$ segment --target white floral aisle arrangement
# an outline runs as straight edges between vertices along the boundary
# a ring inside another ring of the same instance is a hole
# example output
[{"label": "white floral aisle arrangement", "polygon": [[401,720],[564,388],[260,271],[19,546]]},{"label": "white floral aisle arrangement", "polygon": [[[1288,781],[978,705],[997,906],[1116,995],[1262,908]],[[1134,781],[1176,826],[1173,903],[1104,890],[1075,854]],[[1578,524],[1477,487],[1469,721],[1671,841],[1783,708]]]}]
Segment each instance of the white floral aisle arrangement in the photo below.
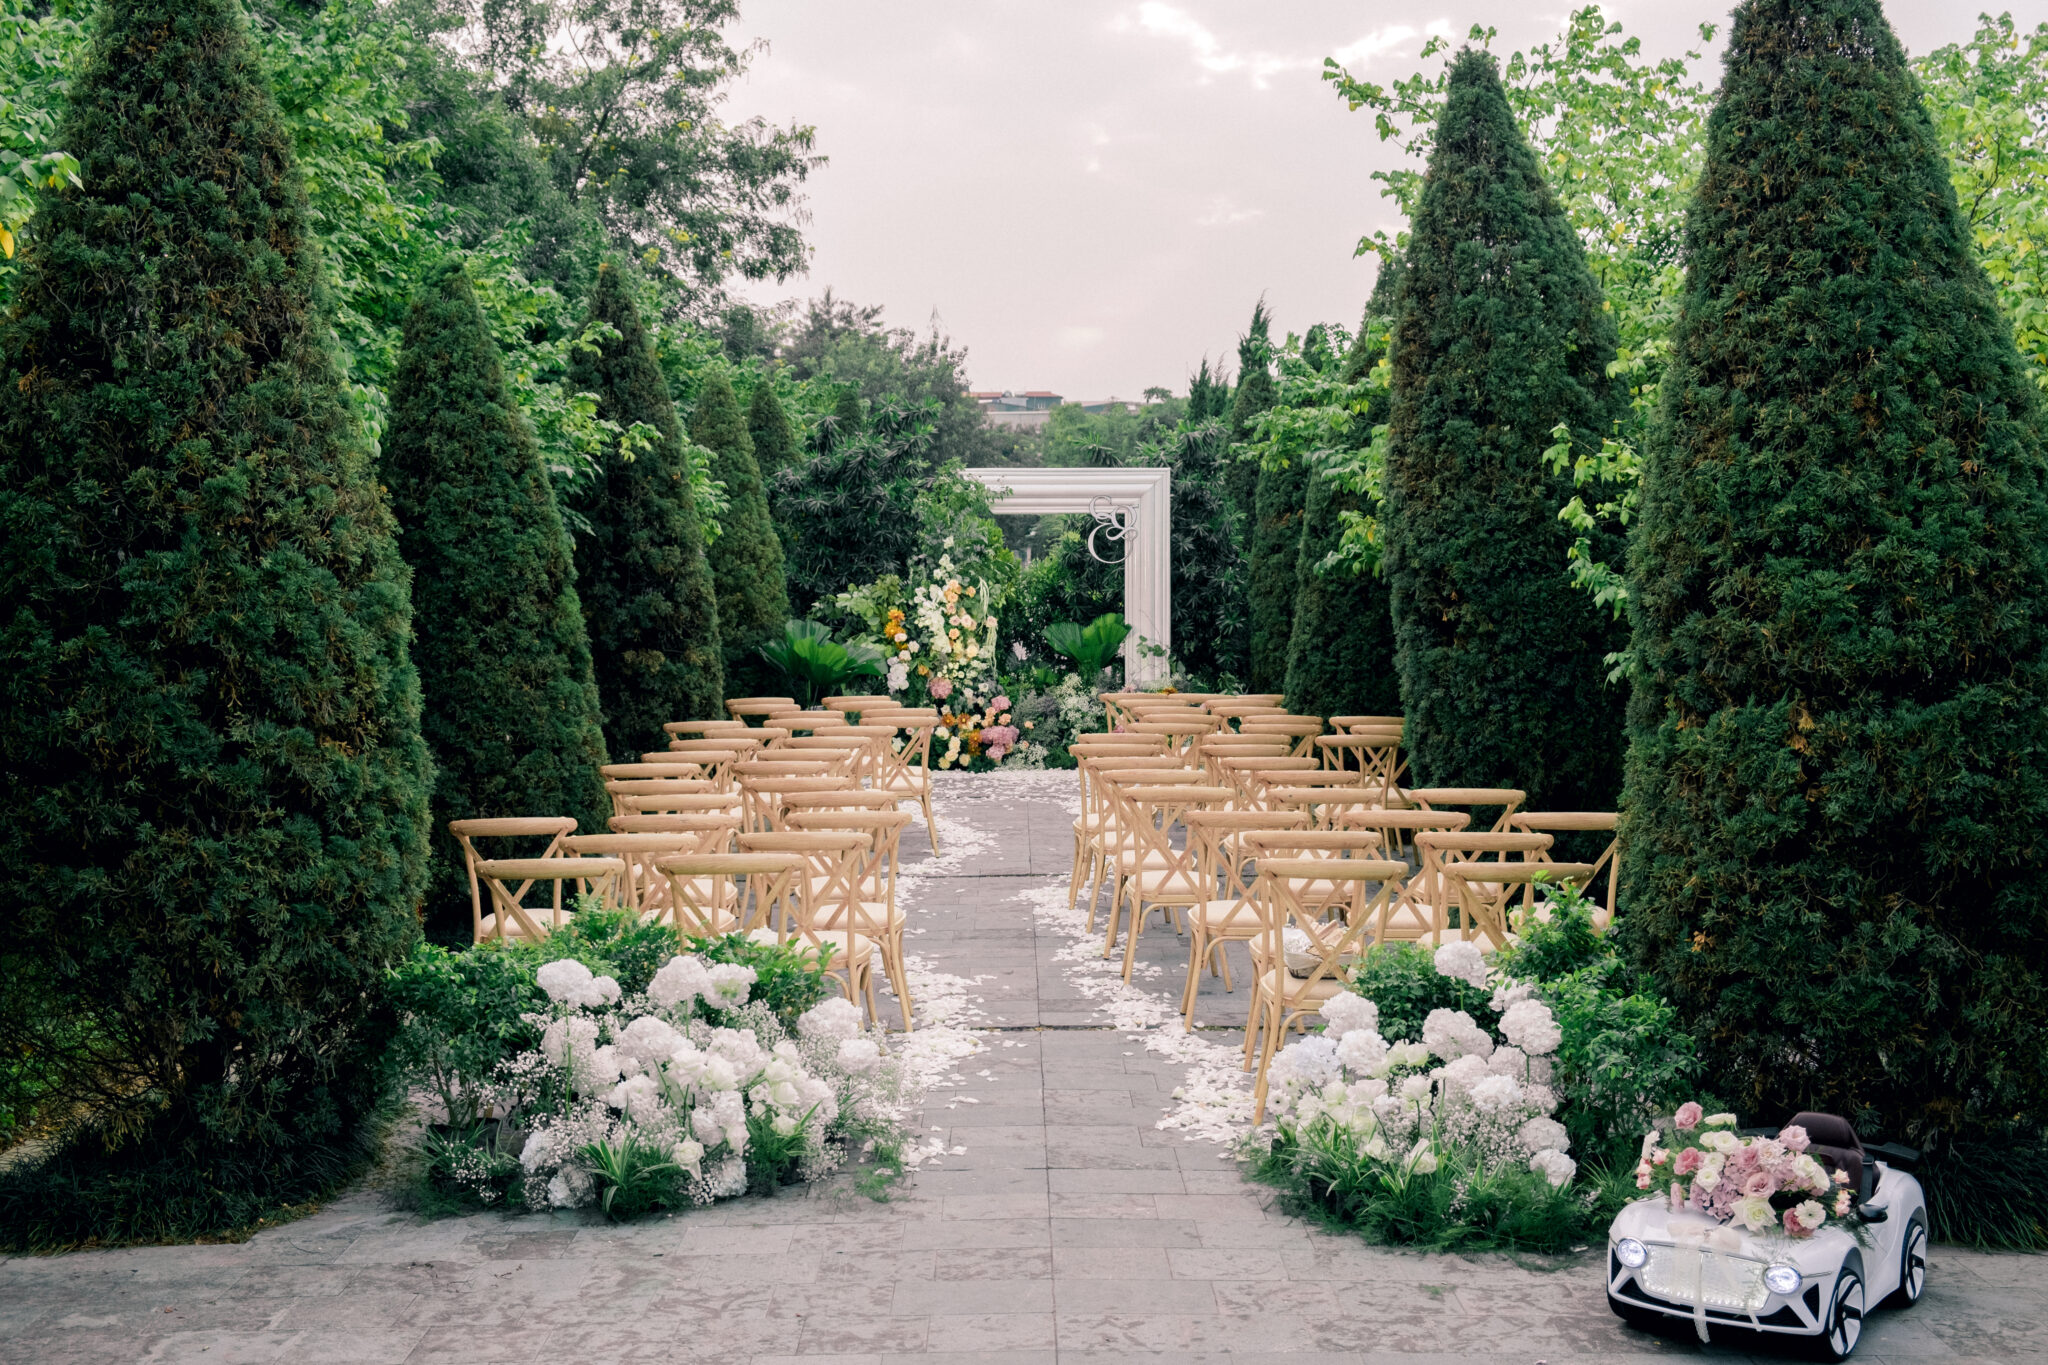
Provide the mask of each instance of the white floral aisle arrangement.
[{"label": "white floral aisle arrangement", "polygon": [[[427,1068],[449,1122],[428,1134],[428,1178],[438,1207],[599,1208],[613,1219],[690,1206],[825,1177],[852,1158],[872,1157],[870,1182],[885,1183],[901,1173],[919,1081],[859,1008],[830,991],[813,955],[757,930],[754,936],[701,941],[696,952],[665,951],[633,960],[635,991],[576,957],[533,963],[534,948],[484,946],[446,960],[497,999],[530,999],[536,1007],[465,1012],[462,991],[418,996],[439,1005],[438,1017],[411,1020],[414,1030],[475,1030],[436,1045],[442,1063]],[[640,942],[660,943],[656,930],[629,930]],[[510,1046],[491,1052],[493,1036],[510,1038]]]}]

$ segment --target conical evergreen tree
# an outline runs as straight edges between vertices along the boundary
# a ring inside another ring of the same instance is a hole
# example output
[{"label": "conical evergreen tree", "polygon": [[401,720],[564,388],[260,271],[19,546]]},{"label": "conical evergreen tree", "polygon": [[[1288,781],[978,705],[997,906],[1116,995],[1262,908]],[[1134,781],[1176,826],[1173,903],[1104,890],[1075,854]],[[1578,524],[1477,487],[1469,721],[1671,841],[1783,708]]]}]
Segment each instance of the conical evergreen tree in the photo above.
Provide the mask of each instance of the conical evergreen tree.
[{"label": "conical evergreen tree", "polygon": [[1596,447],[1624,406],[1622,387],[1605,373],[1617,336],[1571,227],[1513,119],[1491,57],[1469,49],[1455,60],[1399,284],[1393,342],[1385,559],[1412,770],[1419,784],[1523,787],[1533,808],[1613,810],[1620,786],[1622,693],[1606,683],[1604,659],[1619,633],[1567,579],[1565,555],[1570,536],[1556,514],[1570,495],[1568,476],[1547,473],[1542,456],[1559,424]]},{"label": "conical evergreen tree", "polygon": [[1284,690],[1297,591],[1300,585],[1299,567],[1303,528],[1303,506],[1312,478],[1298,459],[1261,468],[1257,478],[1255,504],[1256,512],[1249,564],[1248,598],[1251,626],[1250,691],[1275,692]]},{"label": "conical evergreen tree", "polygon": [[1223,420],[1228,418],[1231,398],[1230,386],[1225,378],[1213,371],[1205,355],[1197,373],[1191,377],[1184,421],[1191,426],[1210,420]]},{"label": "conical evergreen tree", "polygon": [[2048,1116],[2048,822],[2048,507],[2035,397],[1952,193],[1948,168],[1898,44],[1873,0],[1752,0],[1737,10],[1687,235],[1688,278],[1630,562],[1635,667],[1623,866],[1629,943],[1703,1042],[1718,1092],[1764,1123],[1805,1106],[1846,1114],[1888,1136],[1935,1147],[1957,1133]]},{"label": "conical evergreen tree", "polygon": [[766,485],[780,471],[798,462],[801,457],[795,437],[772,384],[765,377],[755,385],[750,403],[747,422],[749,435],[753,443],[755,462],[760,479]]},{"label": "conical evergreen tree", "polygon": [[592,535],[578,549],[578,590],[589,631],[595,675],[604,712],[606,744],[612,754],[632,757],[666,743],[663,723],[676,720],[709,718],[723,713],[723,668],[716,595],[684,462],[681,426],[637,309],[615,266],[601,268],[589,315],[616,328],[620,335],[578,355],[570,375],[576,389],[598,394],[600,415],[627,430],[642,422],[655,431],[651,444],[630,456],[616,448],[605,455],[601,478],[581,501]]},{"label": "conical evergreen tree", "polygon": [[[1300,551],[1299,576],[1288,655],[1285,691],[1289,709],[1302,715],[1400,714],[1400,699],[1388,589],[1384,577],[1376,571],[1354,574],[1340,568],[1324,573],[1317,568],[1337,547],[1343,535],[1343,511],[1359,509],[1358,495],[1338,488],[1327,479],[1311,474],[1307,482]],[[1340,377],[1349,385],[1364,377],[1385,353],[1384,334],[1372,322],[1392,308],[1394,271],[1383,268],[1356,341],[1343,361]],[[1361,447],[1369,441],[1372,428],[1386,420],[1387,396],[1376,392],[1366,412],[1352,419],[1352,440]]]},{"label": "conical evergreen tree", "polygon": [[752,442],[729,379],[722,368],[714,368],[704,379],[690,428],[691,439],[713,453],[712,477],[724,483],[729,506],[721,521],[721,533],[710,549],[709,558],[718,597],[720,633],[728,691],[735,696],[761,695],[782,676],[758,655],[759,647],[780,636],[791,613],[781,546],[770,513]]},{"label": "conical evergreen tree", "polygon": [[[1257,302],[1248,329],[1239,344],[1239,381],[1230,401],[1229,430],[1232,444],[1241,444],[1253,438],[1255,418],[1273,406],[1278,394],[1271,373],[1270,319],[1262,299]],[[1232,459],[1226,469],[1226,492],[1239,527],[1239,537],[1248,550],[1255,509],[1257,466],[1253,461]]]},{"label": "conical evergreen tree", "polygon": [[437,767],[433,812],[434,864],[426,917],[436,937],[467,943],[471,903],[462,852],[445,827],[453,819],[526,815],[569,815],[584,832],[603,832],[609,806],[598,767],[605,761],[601,714],[568,539],[537,443],[513,404],[498,353],[460,263],[443,266],[411,308],[390,390],[392,413],[382,461],[402,554],[414,573],[415,657],[426,697],[422,727]]},{"label": "conical evergreen tree", "polygon": [[0,1245],[185,1235],[241,1223],[332,1189],[363,1151],[363,1122],[379,1103],[388,1014],[378,1006],[384,970],[411,950],[425,871],[429,760],[419,732],[420,688],[408,654],[408,579],[331,343],[319,260],[292,148],[235,0],[106,0],[88,62],[73,85],[62,141],[80,160],[84,188],[58,192],[39,221],[15,305],[0,330],[0,580],[6,612],[0,645],[0,861],[10,909],[0,920],[0,1055],[34,1058],[91,1117],[60,1149],[0,1176]]}]

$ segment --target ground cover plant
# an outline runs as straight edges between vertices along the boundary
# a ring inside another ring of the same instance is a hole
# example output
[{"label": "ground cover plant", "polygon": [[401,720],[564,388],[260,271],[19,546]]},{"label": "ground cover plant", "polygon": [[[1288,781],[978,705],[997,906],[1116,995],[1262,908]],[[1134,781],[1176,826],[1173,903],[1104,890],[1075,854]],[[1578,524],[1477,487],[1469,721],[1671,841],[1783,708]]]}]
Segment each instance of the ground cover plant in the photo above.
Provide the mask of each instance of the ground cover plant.
[{"label": "ground cover plant", "polygon": [[100,8],[90,59],[72,85],[63,130],[81,180],[45,198],[0,336],[0,581],[6,588],[0,841],[13,911],[0,926],[0,1056],[34,1052],[82,1117],[47,1154],[0,1174],[0,1246],[180,1238],[250,1223],[333,1190],[367,1155],[391,1019],[379,992],[385,967],[409,951],[426,872],[429,759],[421,739],[406,571],[335,353],[321,262],[296,161],[240,7],[231,0],[112,0]]},{"label": "ground cover plant", "polygon": [[[1629,561],[1635,668],[1621,865],[1634,961],[1685,1018],[1735,1109],[1764,1114],[1812,1109],[1845,1114],[1864,1135],[1928,1149],[1927,1186],[1973,1178],[1956,1142],[2003,1144],[2038,1167],[2048,1106],[2048,852],[2035,836],[2048,813],[2048,509],[2035,389],[1976,254],[1916,82],[1877,5],[1869,0],[1761,0],[1738,9],[1688,235],[1689,272]],[[1943,1235],[2040,1244],[2038,1215],[1936,1194],[1935,1202],[1964,1216]]]},{"label": "ground cover plant", "polygon": [[1693,1045],[1663,1001],[1639,993],[1612,941],[1594,930],[1591,905],[1569,888],[1549,888],[1548,917],[1527,923],[1521,942],[1488,958],[1473,944],[1391,945],[1371,951],[1354,972],[1350,990],[1323,1006],[1324,1029],[1278,1052],[1271,1073],[1273,1125],[1248,1139],[1249,1174],[1283,1189],[1291,1207],[1376,1241],[1437,1248],[1567,1251],[1596,1240],[1635,1186],[1640,1136],[1698,1077]]},{"label": "ground cover plant", "polygon": [[908,1101],[903,1075],[856,1008],[837,995],[814,952],[761,934],[679,941],[673,930],[585,903],[567,929],[538,945],[488,943],[457,953],[426,945],[391,975],[402,1026],[392,1057],[396,1081],[421,1101],[433,1120],[421,1135],[408,1202],[429,1214],[476,1208],[595,1208],[617,1220],[822,1177],[850,1158],[876,1156],[877,1171],[899,1159]]}]

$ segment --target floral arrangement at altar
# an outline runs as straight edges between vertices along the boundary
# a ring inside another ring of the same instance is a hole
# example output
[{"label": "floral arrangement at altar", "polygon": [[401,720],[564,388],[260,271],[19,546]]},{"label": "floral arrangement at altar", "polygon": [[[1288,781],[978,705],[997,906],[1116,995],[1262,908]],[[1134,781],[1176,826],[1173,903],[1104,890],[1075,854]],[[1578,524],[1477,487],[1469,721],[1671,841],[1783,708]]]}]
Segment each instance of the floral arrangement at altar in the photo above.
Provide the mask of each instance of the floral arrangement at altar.
[{"label": "floral arrangement at altar", "polygon": [[953,561],[950,542],[934,562],[914,561],[909,582],[891,576],[837,595],[836,607],[866,623],[885,655],[886,685],[891,695],[909,706],[930,706],[940,711],[940,724],[933,737],[932,761],[935,768],[982,772],[1010,762],[1020,765],[1037,747],[1026,735],[997,676],[999,603],[986,580],[964,578]]},{"label": "floral arrangement at altar", "polygon": [[1811,1237],[1830,1218],[1847,1219],[1854,1202],[1844,1172],[1829,1173],[1807,1150],[1810,1138],[1802,1127],[1787,1126],[1774,1137],[1741,1137],[1734,1132],[1737,1117],[1731,1113],[1705,1114],[1700,1103],[1689,1101],[1677,1109],[1668,1135],[1654,1129],[1645,1137],[1635,1173],[1637,1188],[1669,1195],[1671,1206],[1705,1214],[1722,1223],[1738,1223],[1754,1234],[1777,1228],[1794,1238]]}]

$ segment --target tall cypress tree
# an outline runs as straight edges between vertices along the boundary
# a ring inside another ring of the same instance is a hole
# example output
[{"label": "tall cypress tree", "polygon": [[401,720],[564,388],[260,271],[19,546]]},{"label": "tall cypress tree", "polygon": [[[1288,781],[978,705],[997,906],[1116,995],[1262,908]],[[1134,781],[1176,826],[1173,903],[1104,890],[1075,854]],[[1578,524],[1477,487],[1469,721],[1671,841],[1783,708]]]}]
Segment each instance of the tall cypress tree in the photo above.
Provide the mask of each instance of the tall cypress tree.
[{"label": "tall cypress tree", "polygon": [[761,695],[770,681],[781,678],[758,654],[759,647],[780,636],[790,611],[781,544],[771,517],[752,442],[729,379],[722,368],[714,368],[704,379],[690,428],[691,439],[713,453],[712,476],[724,483],[729,506],[709,555],[716,590],[727,687],[735,695]]},{"label": "tall cypress tree", "polygon": [[[1299,586],[1294,606],[1285,687],[1288,708],[1299,714],[1326,717],[1343,714],[1400,714],[1400,699],[1388,589],[1384,577],[1374,570],[1356,574],[1340,567],[1323,573],[1318,567],[1338,546],[1344,530],[1342,512],[1359,510],[1359,497],[1312,473],[1307,481],[1300,548]],[[1394,270],[1383,267],[1358,337],[1343,362],[1339,377],[1347,384],[1357,384],[1385,355],[1385,333],[1373,323],[1392,307]],[[1370,441],[1373,427],[1386,420],[1387,394],[1375,391],[1365,412],[1352,419],[1351,441],[1361,448]]]},{"label": "tall cypress tree", "polygon": [[1606,683],[1604,657],[1619,633],[1566,577],[1568,533],[1556,515],[1570,495],[1568,476],[1547,473],[1542,454],[1561,423],[1582,443],[1597,445],[1623,407],[1623,389],[1605,373],[1617,336],[1576,237],[1514,121],[1491,56],[1467,49],[1455,60],[1400,279],[1394,331],[1384,556],[1413,771],[1421,785],[1520,786],[1535,808],[1613,810],[1620,786],[1622,693]]},{"label": "tall cypress tree", "polygon": [[795,464],[801,457],[796,440],[773,386],[765,376],[755,387],[750,402],[747,421],[748,432],[753,444],[757,473],[765,486],[783,469]]},{"label": "tall cypress tree", "polygon": [[1229,416],[1231,394],[1230,385],[1222,376],[1212,371],[1206,355],[1201,362],[1197,373],[1191,376],[1184,420],[1190,427],[1209,420],[1224,420]]},{"label": "tall cypress tree", "polygon": [[590,306],[590,319],[610,324],[619,335],[577,355],[570,374],[575,388],[599,395],[598,413],[628,431],[644,422],[655,435],[638,453],[613,448],[604,455],[601,476],[579,502],[592,534],[578,550],[578,590],[587,623],[609,751],[631,757],[665,742],[665,722],[720,715],[723,701],[723,667],[716,594],[685,466],[681,425],[637,310],[615,266],[602,267]]},{"label": "tall cypress tree", "polygon": [[1765,1121],[1802,1106],[1833,1110],[1920,1145],[2048,1115],[2048,783],[2048,504],[2034,395],[1952,194],[1949,172],[1900,48],[1873,0],[1752,0],[1737,10],[1687,235],[1689,272],[1630,561],[1635,666],[1623,864],[1629,943],[1705,1044],[1720,1092]]},{"label": "tall cypress tree", "polygon": [[240,1223],[331,1189],[361,1152],[362,1122],[377,1104],[389,1013],[378,1006],[384,970],[411,949],[425,871],[429,760],[420,736],[406,574],[335,354],[303,186],[257,53],[235,0],[107,0],[69,105],[62,143],[79,158],[84,188],[58,192],[39,222],[15,306],[0,327],[0,771],[0,868],[10,912],[0,918],[0,1052],[53,1070],[61,1092],[87,1108],[86,1126],[52,1154],[0,1176],[0,1245],[179,1235]]},{"label": "tall cypress tree", "polygon": [[438,768],[433,807],[435,856],[427,918],[437,937],[467,941],[469,894],[461,851],[445,828],[450,819],[523,815],[573,815],[584,832],[603,831],[609,807],[598,768],[606,760],[601,715],[567,535],[536,440],[513,404],[497,351],[464,269],[458,262],[441,268],[411,309],[390,391],[392,414],[384,445],[384,471],[403,556],[414,573],[415,656],[426,696],[422,728]]},{"label": "tall cypress tree", "polygon": [[[1229,407],[1229,431],[1232,444],[1241,444],[1253,438],[1255,418],[1273,406],[1278,394],[1270,371],[1271,353],[1269,318],[1261,298],[1257,303],[1246,333],[1239,341],[1239,379]],[[1255,510],[1257,465],[1249,460],[1235,460],[1234,456],[1226,468],[1225,485],[1241,543],[1248,549]]]}]

